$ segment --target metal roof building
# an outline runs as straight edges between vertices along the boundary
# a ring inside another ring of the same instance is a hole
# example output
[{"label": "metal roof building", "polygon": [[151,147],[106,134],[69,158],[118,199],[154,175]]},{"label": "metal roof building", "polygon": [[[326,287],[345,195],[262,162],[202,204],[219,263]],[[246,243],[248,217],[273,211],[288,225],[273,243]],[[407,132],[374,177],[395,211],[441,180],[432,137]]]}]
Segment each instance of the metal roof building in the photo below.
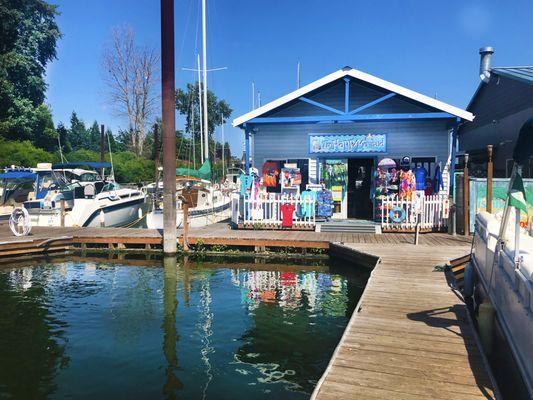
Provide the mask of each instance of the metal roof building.
[{"label": "metal roof building", "polygon": [[[460,150],[470,153],[476,171],[475,162],[480,165],[485,162],[486,146],[490,144],[494,146],[494,172],[496,177],[509,177],[512,160],[512,152],[520,129],[523,123],[533,115],[533,66],[499,67],[492,67],[491,58],[494,51],[490,46],[480,49],[481,60],[480,65],[480,83],[469,104],[466,109],[475,114],[477,119],[470,122],[466,122],[459,127]],[[529,165],[524,168],[523,173],[525,177],[533,177],[533,164],[531,160]],[[482,174],[484,169],[480,166],[477,170]]]}]

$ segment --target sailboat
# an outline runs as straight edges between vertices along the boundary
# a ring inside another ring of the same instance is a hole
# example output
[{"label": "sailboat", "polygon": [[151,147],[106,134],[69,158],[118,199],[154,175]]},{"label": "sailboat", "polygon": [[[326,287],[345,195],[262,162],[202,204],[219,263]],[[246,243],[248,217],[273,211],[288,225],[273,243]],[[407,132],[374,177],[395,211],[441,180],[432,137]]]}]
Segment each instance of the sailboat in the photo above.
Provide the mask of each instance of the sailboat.
[{"label": "sailboat", "polygon": [[[203,165],[197,170],[192,168],[176,168],[176,205],[177,209],[176,216],[176,225],[179,229],[183,223],[183,199],[186,191],[188,196],[192,195],[195,206],[188,208],[189,223],[190,227],[201,227],[228,219],[230,215],[231,199],[230,194],[232,186],[221,187],[212,182],[211,165],[209,159],[209,147],[207,87],[206,23],[206,0],[202,0],[202,58],[203,64],[201,70],[198,56],[198,77],[201,100],[199,98],[200,110],[200,123],[202,158]],[[146,216],[146,227],[152,229],[163,229],[163,205],[161,193],[162,184],[148,185],[147,191],[151,191],[153,186],[154,192],[153,208]],[[201,71],[203,79],[199,78]]]},{"label": "sailboat", "polygon": [[[215,223],[229,218],[231,202],[230,192],[226,190],[218,185],[211,182],[211,166],[209,160],[206,160],[200,169],[180,168],[176,168],[176,194],[177,198],[176,203],[177,210],[176,217],[176,225],[178,229],[183,226],[183,204],[182,200],[187,191],[187,196],[194,196],[193,203],[197,205],[188,209],[189,222],[189,226],[194,227],[200,227]],[[163,229],[163,206],[162,197],[157,193],[153,203],[152,209],[146,216],[146,227],[152,229]]]}]

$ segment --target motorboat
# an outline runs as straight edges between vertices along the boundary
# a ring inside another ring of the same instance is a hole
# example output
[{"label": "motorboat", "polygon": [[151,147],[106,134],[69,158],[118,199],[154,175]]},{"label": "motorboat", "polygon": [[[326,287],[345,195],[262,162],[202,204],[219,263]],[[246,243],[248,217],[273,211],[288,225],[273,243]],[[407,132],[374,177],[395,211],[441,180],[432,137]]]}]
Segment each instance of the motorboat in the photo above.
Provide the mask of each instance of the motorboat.
[{"label": "motorboat", "polygon": [[[112,164],[85,162],[83,163],[67,163],[25,171],[24,176],[25,181],[32,181],[31,188],[21,206],[28,211],[31,226],[72,226],[95,227],[113,227],[128,226],[142,217],[142,208],[145,202],[146,196],[141,190],[122,187],[112,179],[101,178],[96,172],[86,171],[77,175],[77,179],[67,175],[67,169],[74,174],[73,170],[81,166],[99,169],[110,168]],[[20,179],[20,177],[2,175],[3,180]]]},{"label": "motorboat", "polygon": [[[176,224],[177,228],[183,227],[183,198],[193,196],[192,203],[194,206],[188,208],[188,216],[189,226],[194,227],[201,227],[228,219],[230,216],[231,198],[230,194],[233,188],[228,186],[215,184],[208,179],[211,175],[210,163],[206,160],[200,169],[196,170],[188,168],[177,168],[176,189]],[[146,226],[151,229],[163,229],[163,210],[162,191],[163,187],[162,180],[158,180],[158,182],[146,186],[144,190],[152,195],[152,210],[146,214]]]}]

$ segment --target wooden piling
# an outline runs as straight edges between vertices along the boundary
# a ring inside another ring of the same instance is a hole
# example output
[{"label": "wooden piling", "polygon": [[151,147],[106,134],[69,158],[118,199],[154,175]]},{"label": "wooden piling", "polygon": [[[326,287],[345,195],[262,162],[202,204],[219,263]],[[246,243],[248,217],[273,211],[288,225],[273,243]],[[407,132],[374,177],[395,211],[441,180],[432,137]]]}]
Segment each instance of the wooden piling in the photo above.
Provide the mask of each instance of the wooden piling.
[{"label": "wooden piling", "polygon": [[163,164],[163,215],[164,223],[163,250],[164,254],[171,255],[177,253],[176,208],[176,156],[175,133],[175,81],[174,42],[174,0],[161,0],[161,38],[162,114],[163,125],[162,130]]},{"label": "wooden piling", "polygon": [[465,153],[464,158],[463,181],[463,205],[464,227],[464,235],[467,236],[469,235],[469,180],[468,161],[469,157],[468,153]]}]

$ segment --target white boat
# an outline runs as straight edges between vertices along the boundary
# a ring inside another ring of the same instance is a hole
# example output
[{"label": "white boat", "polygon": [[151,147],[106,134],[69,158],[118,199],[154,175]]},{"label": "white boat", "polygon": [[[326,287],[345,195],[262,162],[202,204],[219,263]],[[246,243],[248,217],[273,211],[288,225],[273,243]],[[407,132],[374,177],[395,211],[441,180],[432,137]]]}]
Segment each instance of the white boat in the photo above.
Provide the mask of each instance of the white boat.
[{"label": "white boat", "polygon": [[[193,194],[196,206],[188,208],[188,216],[189,226],[194,227],[201,227],[228,219],[230,216],[230,211],[231,203],[230,192],[221,188],[207,180],[188,178],[177,179],[176,208],[176,224],[177,228],[183,227],[183,196],[187,190],[187,186],[191,187],[194,186]],[[152,229],[163,229],[163,206],[161,196],[153,202],[153,209],[146,216],[146,227]],[[158,186],[162,189],[162,185]]]},{"label": "white boat", "polygon": [[479,310],[480,332],[487,342],[490,349],[495,330],[491,328],[492,310],[494,310],[495,320],[511,350],[512,355],[530,398],[533,397],[533,238],[527,230],[520,226],[520,208],[527,208],[519,166],[515,163],[510,181],[505,208],[501,216],[483,212],[476,216],[475,238],[471,264],[465,273],[465,295],[473,298]]},{"label": "white boat", "polygon": [[[67,163],[52,167],[34,169],[25,172],[24,176],[27,181],[33,179],[32,187],[22,205],[28,212],[31,226],[54,226],[113,227],[126,226],[133,223],[142,217],[142,208],[145,202],[146,196],[142,191],[136,189],[124,188],[112,180],[102,180],[96,172],[78,169],[76,172],[83,171],[76,175],[75,169],[81,166],[89,166],[97,169],[110,167],[110,163],[86,163]],[[67,170],[79,179],[66,179]],[[5,180],[9,179],[6,174],[2,174]],[[15,174],[12,179],[20,179]]]}]

